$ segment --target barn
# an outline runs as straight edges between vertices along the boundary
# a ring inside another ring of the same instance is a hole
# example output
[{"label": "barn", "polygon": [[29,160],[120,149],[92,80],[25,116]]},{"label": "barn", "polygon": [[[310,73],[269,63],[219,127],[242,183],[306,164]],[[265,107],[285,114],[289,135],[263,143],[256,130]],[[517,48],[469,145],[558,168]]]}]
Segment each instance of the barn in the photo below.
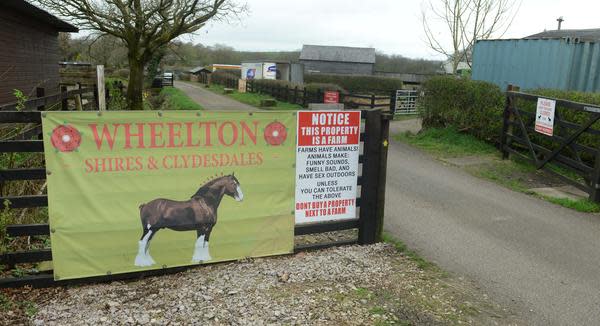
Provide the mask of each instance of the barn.
[{"label": "barn", "polygon": [[375,48],[363,48],[355,47],[333,46],[304,45],[299,58],[300,63],[304,64],[306,73],[342,74],[357,75],[373,75],[376,58]]},{"label": "barn", "polygon": [[14,90],[19,90],[29,97],[34,97],[43,93],[48,94],[59,93],[59,64],[61,60],[58,37],[58,32],[78,32],[78,28],[61,20],[45,11],[22,0],[1,0],[0,5],[0,43],[2,47],[0,54],[0,104],[15,102]]}]

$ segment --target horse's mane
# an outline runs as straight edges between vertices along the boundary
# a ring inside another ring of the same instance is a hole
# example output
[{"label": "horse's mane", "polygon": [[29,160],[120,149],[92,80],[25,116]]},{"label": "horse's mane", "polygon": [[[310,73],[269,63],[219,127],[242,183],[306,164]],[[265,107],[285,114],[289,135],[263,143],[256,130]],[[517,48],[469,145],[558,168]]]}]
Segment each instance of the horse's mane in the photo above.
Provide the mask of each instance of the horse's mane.
[{"label": "horse's mane", "polygon": [[197,191],[191,198],[202,196],[206,195],[207,193],[214,184],[222,179],[227,177],[231,177],[231,175],[226,175],[228,176],[220,176],[214,179],[209,181],[197,190]]}]

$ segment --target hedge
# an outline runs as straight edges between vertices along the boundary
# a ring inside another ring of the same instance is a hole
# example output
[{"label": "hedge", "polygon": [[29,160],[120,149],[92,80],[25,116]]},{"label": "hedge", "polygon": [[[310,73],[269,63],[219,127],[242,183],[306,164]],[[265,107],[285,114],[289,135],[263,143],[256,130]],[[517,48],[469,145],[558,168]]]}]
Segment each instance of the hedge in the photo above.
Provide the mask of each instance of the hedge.
[{"label": "hedge", "polygon": [[[505,95],[503,90],[491,83],[449,76],[438,76],[430,79],[423,84],[423,93],[419,100],[419,108],[424,128],[437,128],[452,127],[495,145],[499,144],[502,127],[502,116],[505,104]],[[570,101],[600,105],[600,93],[586,93],[580,92],[544,89],[525,90],[524,92],[544,97],[564,99]],[[590,114],[576,111],[557,105],[556,110],[561,119],[578,124],[583,124],[590,118]],[[540,134],[529,133],[531,141],[553,150],[559,146],[558,142]],[[578,138],[577,143],[594,148],[600,148],[600,137],[585,133]],[[536,102],[532,101],[518,100],[515,104],[518,108],[531,112],[536,112]],[[573,130],[562,128],[556,124],[555,134],[572,134]],[[585,161],[591,162],[594,158],[584,153],[580,153]],[[600,121],[591,127],[600,131]],[[574,156],[566,151],[565,155]]]},{"label": "hedge", "polygon": [[404,83],[399,79],[382,77],[368,76],[335,75],[322,74],[308,74],[304,76],[305,83],[310,84],[314,83],[323,84],[333,84],[337,85],[351,93],[375,93],[385,95],[389,95],[391,91],[395,90],[402,89]]},{"label": "hedge", "polygon": [[502,121],[502,116],[505,100],[504,94],[498,86],[486,82],[457,78],[453,76],[437,76],[426,81],[423,85],[423,95],[420,99],[419,106],[424,128],[437,127],[455,127],[459,130],[473,135],[478,138],[491,143],[499,143]]}]

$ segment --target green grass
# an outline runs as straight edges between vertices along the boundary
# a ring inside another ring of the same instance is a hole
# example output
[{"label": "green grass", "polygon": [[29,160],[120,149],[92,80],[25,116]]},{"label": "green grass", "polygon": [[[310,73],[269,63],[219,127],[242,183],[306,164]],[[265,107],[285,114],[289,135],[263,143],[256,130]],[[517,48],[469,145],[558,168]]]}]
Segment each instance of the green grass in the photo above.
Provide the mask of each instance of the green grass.
[{"label": "green grass", "polygon": [[267,110],[301,110],[302,106],[295,104],[280,101],[276,101],[277,105],[274,107],[261,107],[260,105],[261,101],[267,99],[274,100],[274,98],[270,96],[256,93],[240,93],[234,90],[233,94],[224,94],[224,87],[220,85],[212,84],[208,89],[218,94],[224,95],[229,97],[240,102],[259,108]]},{"label": "green grass", "polygon": [[437,269],[436,265],[428,261],[423,258],[418,254],[410,249],[401,241],[396,239],[390,235],[384,232],[383,237],[383,241],[391,244],[395,247],[398,252],[402,253],[411,260],[416,263],[419,268],[423,270],[428,270]]},{"label": "green grass", "polygon": [[197,103],[190,98],[182,91],[176,88],[172,87],[165,87],[160,91],[160,96],[164,96],[165,101],[161,107],[168,110],[202,110],[203,108]]},{"label": "green grass", "polygon": [[484,155],[497,153],[497,149],[491,145],[484,142],[470,135],[459,133],[455,128],[445,128],[441,129],[435,128],[424,130],[417,134],[405,133],[394,135],[394,139],[405,142],[425,150],[441,157],[456,157],[470,155]]},{"label": "green grass", "polygon": [[591,201],[587,199],[575,200],[564,198],[556,198],[552,197],[542,196],[542,198],[548,201],[561,206],[576,210],[577,211],[587,213],[600,213],[600,204]]}]

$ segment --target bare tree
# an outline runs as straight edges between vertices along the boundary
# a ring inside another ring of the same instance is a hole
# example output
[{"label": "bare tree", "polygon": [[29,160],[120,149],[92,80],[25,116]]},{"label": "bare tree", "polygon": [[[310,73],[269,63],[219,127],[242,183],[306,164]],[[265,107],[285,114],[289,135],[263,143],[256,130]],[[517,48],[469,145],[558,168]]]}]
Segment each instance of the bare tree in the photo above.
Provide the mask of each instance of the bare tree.
[{"label": "bare tree", "polygon": [[429,0],[422,11],[422,22],[428,46],[434,51],[444,55],[452,62],[452,72],[456,73],[459,63],[465,61],[471,66],[471,52],[477,40],[487,39],[502,36],[510,26],[520,6],[520,0]]},{"label": "bare tree", "polygon": [[130,73],[127,95],[128,107],[133,110],[143,110],[143,99],[144,67],[152,58],[155,52],[165,46],[174,39],[182,35],[197,32],[208,20],[223,19],[236,15],[244,11],[246,7],[236,3],[235,0],[35,0],[41,5],[70,21],[82,29],[94,31],[99,37],[109,35],[121,40],[128,47],[128,58]]}]

